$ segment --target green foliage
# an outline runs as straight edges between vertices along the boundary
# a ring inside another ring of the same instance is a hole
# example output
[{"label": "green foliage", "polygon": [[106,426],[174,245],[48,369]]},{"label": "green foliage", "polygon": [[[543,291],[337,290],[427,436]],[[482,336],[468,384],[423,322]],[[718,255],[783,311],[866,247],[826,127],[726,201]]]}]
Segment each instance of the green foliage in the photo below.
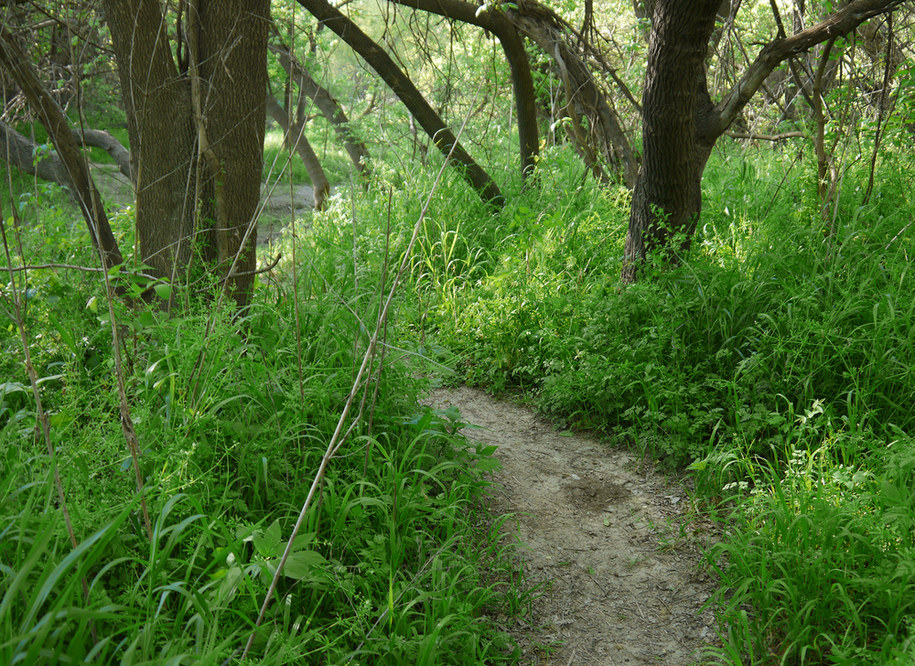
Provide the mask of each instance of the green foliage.
[{"label": "green foliage", "polygon": [[[901,434],[872,466],[881,472],[839,463],[846,433],[832,431],[833,424],[815,408],[791,427],[802,448],[793,447],[780,469],[770,464],[755,466],[751,489],[741,482],[730,518],[738,528],[708,554],[712,565],[722,578],[716,602],[723,608],[720,618],[725,649],[710,651],[727,662],[727,652],[777,659],[782,663],[850,663],[871,664],[908,663],[915,654],[915,542],[913,470],[913,439]],[[752,619],[747,621],[747,607],[752,608]],[[819,449],[805,448],[819,442]]]},{"label": "green foliage", "polygon": [[[567,144],[561,84],[544,53],[532,48],[537,103],[547,118],[535,181],[522,185],[496,171],[517,161],[509,76],[496,43],[481,31],[353,5],[352,15],[389,48],[452,127],[468,121],[461,141],[500,182],[509,204],[494,214],[449,170],[429,205],[388,332],[390,345],[377,383],[364,388],[371,419],[356,427],[332,464],[292,549],[273,604],[255,635],[253,662],[488,663],[518,659],[488,615],[521,613],[532,595],[480,504],[486,473],[496,466],[491,447],[470,446],[457,435],[461,414],[417,407],[421,373],[453,363],[461,379],[497,390],[520,386],[554,419],[602,430],[675,468],[688,467],[704,500],[725,518],[726,538],[707,555],[722,584],[714,600],[723,640],[707,657],[725,663],[911,663],[915,658],[913,387],[911,137],[914,105],[911,62],[900,63],[894,111],[885,121],[874,192],[863,199],[876,122],[871,99],[882,65],[851,77],[866,94],[848,85],[827,92],[828,107],[842,109],[860,97],[859,109],[836,115],[826,126],[827,143],[848,151],[834,218],[822,218],[811,155],[782,148],[750,156],[719,145],[706,170],[703,224],[677,268],[651,263],[635,286],[618,284],[630,201],[625,190],[598,187]],[[27,337],[49,419],[56,466],[35,436],[35,407],[15,325],[5,318],[0,338],[0,662],[227,663],[239,658],[347,395],[379,309],[383,282],[390,287],[441,160],[425,135],[411,134],[406,113],[333,36],[296,5],[273,8],[278,20],[294,20],[290,46],[343,103],[374,159],[365,191],[352,186],[352,167],[321,116],[310,117],[307,131],[336,191],[325,210],[298,222],[298,266],[290,264],[292,231],[282,237],[282,278],[261,276],[247,312],[212,314],[213,301],[194,300],[178,287],[159,282],[153,304],[115,303],[131,413],[140,438],[141,464],[155,535],[147,540],[120,422],[108,308],[98,276],[37,269],[17,283],[0,277],[0,305],[8,311],[14,288],[25,305]],[[13,173],[10,201],[22,215],[23,252],[29,263],[97,264],[66,191]],[[109,101],[116,87],[100,18],[90,15],[91,48],[69,36],[83,57],[67,71],[83,73],[80,103],[85,125],[110,129],[126,144],[123,111]],[[616,71],[638,99],[648,27],[629,21],[632,3],[603,4],[601,27],[614,24]],[[265,145],[264,174],[281,188],[308,182],[305,169],[271,129]],[[742,10],[744,43],[769,41],[774,31],[769,4],[753,2]],[[59,470],[80,546],[70,547],[53,481]],[[122,250],[133,247],[133,209],[110,216]],[[40,61],[54,49],[55,22],[41,20],[32,54]],[[129,263],[112,275],[134,297],[150,286]],[[573,25],[584,25],[583,3],[553,3]],[[730,62],[711,57],[709,81],[731,81]],[[766,108],[747,107],[755,127],[766,126]],[[286,78],[274,61],[269,74],[277,92]],[[510,9],[513,3],[491,2],[490,11]],[[95,148],[93,161],[111,161]]]},{"label": "green foliage", "polygon": [[[51,459],[35,434],[35,408],[15,326],[9,319],[2,330],[4,383],[0,387],[0,663],[30,663],[56,661],[214,663],[237,659],[249,636],[297,514],[337,422],[378,310],[386,244],[392,255],[404,249],[396,230],[390,243],[378,239],[379,217],[341,224],[349,212],[335,202],[298,241],[307,261],[280,279],[257,284],[254,303],[245,313],[213,312],[212,301],[188,299],[178,287],[167,287],[151,304],[115,302],[130,410],[140,440],[142,473],[154,531],[152,542],[146,537],[127,448],[121,431],[108,310],[97,275],[32,270],[26,284],[3,282],[3,307],[11,311],[11,289],[19,289],[26,306],[26,325],[45,409],[50,411],[51,439],[79,546],[71,549],[54,489]],[[457,412],[437,413],[416,404],[424,383],[402,359],[389,353],[375,383],[366,386],[366,414],[332,464],[290,553],[275,598],[255,636],[252,654],[257,663],[329,662],[455,664],[512,661],[511,640],[497,631],[488,614],[520,607],[518,577],[497,530],[489,528],[479,500],[495,464],[492,447],[471,446],[455,433],[463,425]],[[62,223],[70,211],[38,208],[45,238],[41,258],[59,261],[85,230]],[[137,294],[149,286],[122,267],[111,276]],[[169,313],[162,306],[173,288],[177,306]],[[29,243],[37,241],[30,228],[22,230]]]},{"label": "green foliage", "polygon": [[[753,158],[724,151],[708,165],[703,225],[677,267],[650,261],[638,283],[621,287],[618,280],[628,205],[625,195],[610,198],[585,179],[581,189],[555,201],[535,200],[532,191],[501,216],[506,240],[488,250],[484,276],[470,260],[451,273],[469,276],[457,289],[436,291],[435,341],[457,354],[464,379],[499,390],[515,385],[529,390],[540,408],[557,419],[602,430],[675,467],[688,466],[709,502],[723,501],[728,534],[708,556],[722,583],[717,598],[723,647],[709,651],[710,659],[732,663],[907,663],[913,658],[913,565],[911,479],[915,351],[913,343],[912,205],[905,175],[911,160],[889,149],[878,164],[878,187],[866,203],[851,183],[867,181],[867,167],[849,170],[833,223],[822,223],[812,174],[778,152]],[[560,182],[575,182],[560,159],[544,165],[541,173]],[[473,259],[473,244],[469,241],[463,256]],[[449,247],[461,246],[459,237],[449,237]],[[438,263],[442,276],[454,265]],[[786,175],[807,185],[785,184]]]}]

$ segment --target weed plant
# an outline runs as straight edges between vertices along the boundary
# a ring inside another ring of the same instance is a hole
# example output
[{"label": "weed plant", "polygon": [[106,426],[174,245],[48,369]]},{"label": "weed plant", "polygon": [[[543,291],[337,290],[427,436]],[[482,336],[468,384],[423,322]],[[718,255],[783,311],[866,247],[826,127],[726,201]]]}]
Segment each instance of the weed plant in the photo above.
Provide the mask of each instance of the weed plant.
[{"label": "weed plant", "polygon": [[[501,215],[502,244],[490,247],[484,277],[472,263],[460,267],[461,289],[438,291],[437,315],[423,330],[456,356],[462,378],[497,390],[517,386],[527,389],[539,407],[558,420],[599,429],[676,469],[688,466],[708,502],[723,502],[728,535],[708,560],[722,578],[718,602],[724,647],[708,656],[731,663],[910,663],[915,656],[912,597],[915,574],[910,501],[915,364],[912,247],[911,159],[890,148],[878,164],[878,187],[868,201],[861,199],[868,166],[849,166],[833,220],[821,221],[809,155],[766,151],[751,155],[724,148],[713,157],[706,174],[704,220],[688,252],[674,268],[648,263],[638,283],[621,288],[618,278],[629,207],[626,193],[609,193],[556,160],[541,169],[543,189],[531,188]],[[554,182],[582,184],[553,198]],[[439,261],[436,275],[453,281],[447,262]]]},{"label": "weed plant", "polygon": [[[0,414],[0,663],[230,663],[240,656],[347,394],[377,311],[385,244],[374,239],[384,217],[345,224],[350,212],[334,206],[317,217],[298,251],[309,260],[257,285],[254,303],[245,313],[213,312],[212,300],[178,297],[171,313],[160,304],[117,306],[131,412],[142,445],[141,466],[154,534],[146,536],[127,449],[121,431],[108,318],[97,276],[35,270],[24,285],[2,277],[4,308],[16,288],[28,303],[25,322],[56,454],[51,460],[36,433],[36,414],[14,323],[3,327]],[[480,501],[493,450],[469,445],[457,433],[461,415],[419,407],[416,398],[424,386],[406,357],[390,352],[366,392],[364,417],[334,461],[286,563],[274,600],[256,633],[251,655],[255,663],[493,663],[513,660],[511,643],[488,617],[517,606],[518,587],[484,571],[505,569],[508,580],[516,576],[497,531],[488,528]],[[41,260],[59,260],[71,241],[57,210],[36,206],[31,229],[22,229],[24,239],[40,223],[51,242]],[[74,548],[67,537],[53,481],[55,468],[60,474],[79,544]],[[292,286],[292,274],[298,281],[298,316]]]}]

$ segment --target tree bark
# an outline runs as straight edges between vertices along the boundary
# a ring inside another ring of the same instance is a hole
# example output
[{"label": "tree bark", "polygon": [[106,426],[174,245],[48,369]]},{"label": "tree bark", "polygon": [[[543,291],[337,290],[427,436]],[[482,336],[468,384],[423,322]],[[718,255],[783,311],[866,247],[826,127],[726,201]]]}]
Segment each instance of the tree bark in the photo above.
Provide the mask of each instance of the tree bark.
[{"label": "tree bark", "polygon": [[463,177],[485,202],[500,208],[504,203],[504,198],[495,182],[473,159],[458,142],[456,137],[423,97],[412,82],[397,66],[388,54],[347,17],[324,0],[296,0],[301,5],[357,52],[379,75],[401,100],[430,137],[441,153],[446,156],[451,155],[452,163],[459,168]]},{"label": "tree bark", "polygon": [[896,9],[904,0],[854,0],[819,23],[790,37],[778,38],[765,45],[734,86],[715,105],[709,96],[703,60],[718,4],[715,0],[656,0],[647,66],[643,108],[643,161],[634,192],[622,274],[623,283],[636,280],[639,266],[649,252],[661,248],[667,261],[676,260],[676,248],[670,243],[677,238],[681,239],[679,250],[688,248],[701,208],[701,179],[707,159],[717,139],[723,134],[778,64],[818,44],[848,33],[870,18]]},{"label": "tree bark", "polygon": [[315,152],[304,134],[304,123],[299,119],[291,118],[287,110],[282,107],[272,95],[268,93],[266,100],[268,114],[280,124],[284,132],[284,144],[298,154],[304,165],[311,181],[314,192],[315,210],[322,210],[327,195],[330,189],[330,184]]},{"label": "tree bark", "polygon": [[705,85],[704,59],[719,5],[719,0],[657,0],[650,37],[643,102],[643,159],[634,190],[629,226],[625,246],[624,281],[634,281],[636,274],[637,262],[653,249],[667,246],[676,233],[686,234],[681,244],[688,245],[701,207],[701,176],[708,153],[700,154],[696,126],[699,89]]},{"label": "tree bark", "polygon": [[248,303],[253,282],[256,236],[255,212],[259,201],[265,119],[266,49],[269,20],[269,0],[203,0],[187,3],[185,39],[189,48],[193,45],[194,73],[179,68],[172,56],[162,4],[149,0],[103,0],[116,58],[126,110],[137,193],[137,232],[143,259],[157,274],[174,279],[190,270],[197,245],[203,260],[223,272],[223,284],[240,307]]},{"label": "tree bark", "polygon": [[[204,246],[204,258],[217,262],[225,277],[225,287],[241,307],[248,303],[253,285],[256,262],[256,212],[259,204],[266,116],[267,64],[267,42],[269,31],[270,0],[206,0],[199,3],[199,71],[203,106],[202,117],[216,164],[216,168],[206,159],[203,174],[203,220],[211,216],[217,222],[209,227],[209,243]],[[215,194],[214,200],[206,196],[210,191]]]},{"label": "tree bark", "polygon": [[173,60],[167,38],[166,22],[159,2],[139,0],[103,0],[104,13],[110,30],[126,113],[131,153],[131,163],[136,185],[136,228],[142,261],[153,268],[154,274],[174,280],[186,273],[193,255],[195,214],[194,177],[196,162],[194,125],[187,76],[181,73]]},{"label": "tree bark", "polygon": [[88,162],[80,151],[66,116],[40,83],[27,58],[16,42],[14,36],[4,27],[0,27],[0,65],[11,75],[37,114],[53,143],[73,187],[94,245],[100,252],[103,267],[107,269],[122,262],[122,256],[109,224],[101,199],[88,168]]}]

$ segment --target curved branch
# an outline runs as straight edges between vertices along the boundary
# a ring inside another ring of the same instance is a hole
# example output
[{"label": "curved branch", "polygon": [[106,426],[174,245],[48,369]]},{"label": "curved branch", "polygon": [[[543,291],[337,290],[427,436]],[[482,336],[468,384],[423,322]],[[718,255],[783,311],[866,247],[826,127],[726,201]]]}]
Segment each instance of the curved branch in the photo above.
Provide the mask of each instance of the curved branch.
[{"label": "curved branch", "polygon": [[[0,160],[6,161],[29,175],[36,175],[42,179],[66,186],[72,185],[65,168],[59,157],[54,154],[43,155],[36,163],[35,158],[36,143],[0,120]],[[129,151],[116,139],[106,131],[88,129],[81,132],[73,128],[72,135],[77,145],[102,148],[114,159],[121,173],[127,177],[131,178],[130,159]]]},{"label": "curved branch", "polygon": [[705,142],[712,141],[723,133],[749,101],[775,67],[785,60],[821,43],[852,32],[862,23],[875,16],[896,10],[905,0],[855,0],[842,9],[835,12],[820,23],[790,37],[776,39],[764,46],[756,58],[733,87],[713,109],[712,120],[699,129]]},{"label": "curved branch", "polygon": [[461,0],[389,0],[395,3],[480,27],[494,34],[500,41],[510,69],[517,116],[521,156],[522,174],[526,176],[533,171],[539,148],[539,137],[533,81],[528,57],[516,26],[500,11],[480,11],[480,6]]},{"label": "curved branch", "polygon": [[26,174],[35,175],[44,180],[70,187],[71,183],[63,164],[55,154],[43,154],[37,160],[35,151],[38,145],[0,120],[0,160],[4,161],[17,168]]},{"label": "curved branch", "polygon": [[370,65],[401,100],[430,137],[441,153],[446,156],[451,155],[456,166],[460,166],[462,175],[484,201],[497,206],[503,205],[504,198],[495,182],[473,159],[458,142],[456,137],[423,97],[413,83],[384,50],[366,35],[354,22],[324,0],[298,0],[296,1],[342,39]]},{"label": "curved branch", "polygon": [[132,182],[134,182],[130,161],[130,151],[108,132],[101,130],[87,129],[80,132],[74,129],[73,134],[75,141],[80,145],[101,148],[115,161],[120,172]]}]

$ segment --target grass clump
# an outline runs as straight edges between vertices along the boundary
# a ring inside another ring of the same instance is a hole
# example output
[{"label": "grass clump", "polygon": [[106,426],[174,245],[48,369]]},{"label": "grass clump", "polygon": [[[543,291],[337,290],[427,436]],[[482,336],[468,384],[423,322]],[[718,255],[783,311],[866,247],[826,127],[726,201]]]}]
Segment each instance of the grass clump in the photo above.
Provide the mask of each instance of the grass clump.
[{"label": "grass clump", "polygon": [[[493,450],[470,446],[457,433],[460,414],[433,412],[416,401],[426,382],[416,377],[408,358],[391,353],[359,389],[356,404],[362,418],[351,420],[348,440],[332,463],[291,550],[273,601],[256,631],[254,622],[351,386],[379,306],[383,253],[369,243],[379,227],[340,225],[333,206],[300,241],[309,261],[257,285],[253,305],[243,313],[213,310],[214,301],[178,295],[171,313],[158,304],[115,307],[130,412],[141,447],[140,471],[153,534],[147,536],[127,446],[122,435],[108,311],[96,276],[75,280],[57,271],[30,272],[27,285],[3,273],[5,306],[15,289],[28,300],[24,321],[54,449],[52,458],[35,431],[37,415],[15,323],[1,330],[3,384],[0,395],[0,662],[13,663],[72,661],[139,663],[221,663],[238,661],[251,632],[255,638],[248,659],[257,663],[472,663],[512,661],[512,645],[489,616],[510,603],[512,591],[484,571],[507,565],[498,533],[489,529],[480,500]],[[78,544],[74,547],[66,534],[53,472],[60,475]],[[60,259],[59,245],[48,245],[43,260]]]},{"label": "grass clump", "polygon": [[866,167],[849,167],[842,195],[828,221],[822,219],[814,187],[786,187],[784,174],[805,175],[804,167],[784,161],[779,154],[741,155],[724,150],[714,157],[706,174],[703,225],[676,267],[647,264],[638,283],[621,287],[618,278],[629,202],[583,181],[583,194],[549,201],[530,191],[521,208],[502,215],[515,229],[486,270],[454,293],[440,292],[439,314],[428,328],[435,341],[455,354],[464,379],[499,390],[521,386],[541,409],[560,421],[601,430],[676,469],[689,468],[705,501],[724,521],[726,540],[708,555],[721,580],[717,602],[724,646],[707,656],[730,663],[909,663],[913,652],[911,483],[915,350],[913,343],[912,203],[906,181],[906,162],[897,155],[879,165],[880,188],[866,202],[850,183],[867,181]]}]

